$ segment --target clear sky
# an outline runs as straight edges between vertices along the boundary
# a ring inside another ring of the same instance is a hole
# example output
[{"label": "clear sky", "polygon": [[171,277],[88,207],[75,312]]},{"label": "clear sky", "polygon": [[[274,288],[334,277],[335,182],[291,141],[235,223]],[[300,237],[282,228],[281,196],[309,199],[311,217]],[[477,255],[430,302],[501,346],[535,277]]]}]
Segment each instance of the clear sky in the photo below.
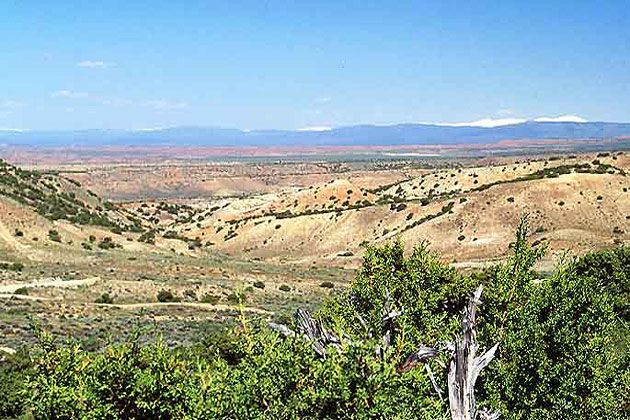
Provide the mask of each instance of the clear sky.
[{"label": "clear sky", "polygon": [[288,129],[368,123],[385,124],[405,122],[457,122],[491,118],[527,118],[573,114],[592,121],[630,121],[630,8],[627,0],[465,1],[284,1],[88,0],[1,0],[0,5],[0,128],[43,129],[93,128],[150,128],[183,125]]}]

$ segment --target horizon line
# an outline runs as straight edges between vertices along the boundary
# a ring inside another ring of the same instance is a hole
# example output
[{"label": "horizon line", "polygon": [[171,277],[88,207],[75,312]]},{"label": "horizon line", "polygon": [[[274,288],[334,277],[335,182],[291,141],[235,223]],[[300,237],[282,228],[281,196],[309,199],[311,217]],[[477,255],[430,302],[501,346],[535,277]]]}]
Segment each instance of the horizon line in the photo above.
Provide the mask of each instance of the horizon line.
[{"label": "horizon line", "polygon": [[245,134],[254,132],[274,131],[300,133],[311,133],[326,132],[344,128],[359,127],[385,127],[408,126],[428,126],[462,128],[487,128],[487,129],[519,125],[527,123],[565,123],[586,124],[591,123],[596,124],[600,123],[609,124],[630,124],[630,122],[597,120],[592,121],[573,115],[563,115],[556,117],[514,118],[501,118],[495,119],[487,118],[466,122],[428,122],[424,121],[418,122],[378,123],[360,123],[335,126],[317,125],[286,129],[282,128],[240,128],[232,126],[192,124],[171,125],[154,127],[126,128],[113,127],[107,128],[61,128],[57,129],[35,128],[0,127],[0,133],[12,133],[61,132],[102,131],[120,131],[138,133],[146,133],[185,128],[231,130],[236,130]]}]

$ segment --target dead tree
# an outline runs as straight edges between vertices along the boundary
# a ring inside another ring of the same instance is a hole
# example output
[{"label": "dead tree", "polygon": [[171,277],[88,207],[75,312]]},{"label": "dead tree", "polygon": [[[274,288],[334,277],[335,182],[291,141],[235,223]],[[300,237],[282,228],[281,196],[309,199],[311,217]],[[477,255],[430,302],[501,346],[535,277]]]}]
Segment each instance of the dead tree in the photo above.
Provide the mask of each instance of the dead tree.
[{"label": "dead tree", "polygon": [[456,337],[454,341],[446,344],[446,349],[451,355],[448,371],[448,381],[449,403],[452,420],[475,420],[479,417],[484,420],[493,420],[499,418],[500,412],[491,413],[484,410],[476,411],[474,387],[481,370],[485,368],[495,356],[499,344],[496,344],[481,356],[477,357],[478,346],[475,329],[476,321],[476,310],[481,301],[482,286],[479,287],[470,299],[468,305],[464,310],[461,334]]},{"label": "dead tree", "polygon": [[388,289],[386,287],[385,292],[385,300],[382,311],[382,323],[381,327],[382,333],[381,348],[378,350],[380,354],[380,358],[383,359],[385,352],[391,345],[392,336],[394,328],[394,321],[403,313],[395,309]]},{"label": "dead tree", "polygon": [[[379,359],[384,360],[386,351],[392,346],[392,337],[394,329],[394,321],[403,313],[395,309],[388,289],[386,287],[385,292],[385,299],[381,314],[381,343],[375,350],[375,354]],[[373,338],[373,332],[367,325],[359,313],[356,314],[356,315],[360,323],[366,332],[369,339]]]},{"label": "dead tree", "polygon": [[[321,358],[326,358],[326,347],[331,345],[338,349],[341,349],[341,340],[332,332],[325,328],[322,321],[311,316],[310,312],[304,309],[297,309],[295,316],[295,322],[297,327],[298,333],[311,343],[313,349]],[[270,323],[270,327],[275,330],[286,336],[297,336],[296,332],[281,324]]]},{"label": "dead tree", "polygon": [[[499,344],[496,344],[481,356],[477,357],[478,346],[475,329],[476,323],[476,310],[481,301],[482,286],[478,287],[463,312],[461,333],[453,340],[435,348],[421,345],[417,351],[411,354],[397,370],[401,374],[435,357],[441,353],[446,353],[450,359],[448,367],[448,391],[449,407],[452,420],[497,420],[501,413],[476,409],[474,387],[480,373],[494,357]],[[296,322],[299,333],[311,342],[314,350],[322,357],[326,357],[325,348],[330,345],[341,349],[341,340],[333,333],[325,329],[321,320],[315,320],[307,310],[297,309],[296,314]],[[394,309],[387,292],[382,317],[382,342],[376,351],[377,357],[384,358],[385,351],[391,344],[394,320],[400,313]],[[442,392],[428,364],[425,367],[434,388],[441,400]],[[272,328],[287,336],[296,336],[295,332],[283,325],[270,324]],[[369,338],[372,334],[359,314],[358,319],[366,330]]]},{"label": "dead tree", "polygon": [[[326,358],[326,346],[332,346],[337,349],[341,349],[341,339],[335,334],[325,328],[321,320],[313,318],[309,311],[300,308],[296,310],[294,318],[298,333],[302,335],[305,339],[311,342],[311,345],[315,352],[323,358]],[[391,345],[391,338],[393,333],[394,321],[402,313],[395,309],[391,300],[388,290],[386,290],[386,297],[382,312],[382,334],[381,343],[374,352],[378,358],[384,359],[385,352]],[[284,325],[270,322],[269,326],[274,330],[288,337],[296,336],[296,332]],[[358,320],[365,330],[369,338],[373,336],[372,332],[367,326],[361,315],[357,314]],[[353,343],[350,337],[344,336],[344,341],[349,344]]]}]

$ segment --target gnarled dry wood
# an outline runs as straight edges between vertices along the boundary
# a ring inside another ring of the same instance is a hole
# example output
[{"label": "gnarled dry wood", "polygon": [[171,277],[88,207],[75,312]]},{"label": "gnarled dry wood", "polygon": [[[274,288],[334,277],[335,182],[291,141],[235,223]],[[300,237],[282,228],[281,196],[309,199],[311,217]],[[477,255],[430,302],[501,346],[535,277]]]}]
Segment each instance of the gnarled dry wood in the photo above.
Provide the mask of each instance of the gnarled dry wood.
[{"label": "gnarled dry wood", "polygon": [[385,301],[382,310],[382,327],[381,329],[382,333],[381,346],[378,347],[376,351],[378,357],[382,359],[384,358],[385,352],[391,345],[395,319],[403,313],[395,309],[388,289],[386,287],[385,292]]},{"label": "gnarled dry wood", "polygon": [[430,359],[434,358],[438,354],[438,350],[432,347],[420,346],[418,350],[407,357],[406,361],[396,370],[400,373],[406,372],[412,369],[418,365],[418,364],[423,363]]},{"label": "gnarled dry wood", "polygon": [[326,357],[325,347],[331,345],[337,348],[341,348],[341,340],[333,333],[325,329],[322,321],[312,317],[309,311],[302,309],[298,309],[295,314],[295,318],[298,331],[297,333],[286,326],[281,324],[273,323],[269,324],[270,328],[288,337],[293,337],[300,334],[311,343],[312,347],[317,354],[324,358]]},{"label": "gnarled dry wood", "polygon": [[286,326],[285,325],[272,322],[271,323],[270,321],[269,326],[271,329],[280,333],[287,337],[293,337],[296,335],[295,332]]},{"label": "gnarled dry wood", "polygon": [[425,364],[425,369],[435,390],[439,397],[441,402],[443,402],[443,395],[441,387],[438,384],[429,365],[430,364]]},{"label": "gnarled dry wood", "polygon": [[[446,352],[451,356],[448,368],[448,388],[449,406],[452,420],[497,420],[501,413],[482,410],[477,411],[475,405],[474,386],[480,373],[494,358],[498,343],[491,348],[480,357],[476,356],[478,349],[475,327],[476,323],[476,310],[481,301],[482,286],[480,286],[471,298],[463,313],[461,334],[457,336],[453,342],[448,342],[438,348],[434,348],[421,345],[417,351],[408,356],[404,363],[397,369],[399,373],[405,372],[435,357],[441,352]],[[330,345],[341,349],[341,340],[337,335],[325,329],[321,320],[314,319],[309,312],[303,309],[297,309],[295,316],[298,332],[293,331],[284,325],[271,323],[270,327],[286,336],[301,335],[312,343],[313,348],[321,357],[326,358],[325,348]],[[386,350],[391,344],[394,320],[402,313],[394,309],[387,291],[382,313],[382,344],[375,350],[378,357],[383,358]],[[425,369],[438,396],[442,399],[442,392],[429,366],[425,364]],[[372,337],[372,333],[361,316],[357,314],[359,322],[366,331],[368,337]]]},{"label": "gnarled dry wood", "polygon": [[476,320],[476,308],[481,302],[482,285],[480,286],[470,300],[468,305],[465,309],[462,321],[462,331],[460,336],[456,337],[455,341],[446,345],[452,356],[449,366],[448,377],[449,403],[452,420],[476,420],[478,414],[488,419],[498,419],[499,413],[477,412],[475,405],[474,386],[480,372],[493,358],[498,347],[498,343],[480,357],[476,357],[478,347],[475,328]]},{"label": "gnarled dry wood", "polygon": [[325,347],[331,345],[337,348],[341,348],[341,340],[333,333],[325,329],[322,321],[312,317],[309,311],[302,309],[298,309],[295,314],[296,323],[299,331],[305,338],[311,341],[313,349],[322,357],[326,358]]}]

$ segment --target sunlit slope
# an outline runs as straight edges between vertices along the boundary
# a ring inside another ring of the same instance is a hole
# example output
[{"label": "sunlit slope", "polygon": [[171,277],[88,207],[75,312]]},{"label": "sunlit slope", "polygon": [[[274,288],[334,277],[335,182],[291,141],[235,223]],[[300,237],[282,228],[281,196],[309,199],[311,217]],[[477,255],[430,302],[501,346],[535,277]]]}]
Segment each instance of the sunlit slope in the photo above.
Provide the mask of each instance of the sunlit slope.
[{"label": "sunlit slope", "polygon": [[519,217],[529,211],[534,228],[533,240],[548,243],[552,249],[572,249],[579,252],[630,240],[630,177],[625,173],[629,166],[628,156],[603,154],[550,160],[526,161],[500,166],[439,170],[394,184],[368,190],[354,186],[347,181],[327,183],[280,194],[269,195],[247,205],[242,202],[226,202],[221,208],[207,213],[202,219],[173,227],[182,234],[221,251],[255,257],[310,262],[324,259],[336,264],[356,264],[362,249],[367,245],[400,238],[410,245],[426,239],[447,258],[460,261],[481,260],[499,257],[504,253]]}]

